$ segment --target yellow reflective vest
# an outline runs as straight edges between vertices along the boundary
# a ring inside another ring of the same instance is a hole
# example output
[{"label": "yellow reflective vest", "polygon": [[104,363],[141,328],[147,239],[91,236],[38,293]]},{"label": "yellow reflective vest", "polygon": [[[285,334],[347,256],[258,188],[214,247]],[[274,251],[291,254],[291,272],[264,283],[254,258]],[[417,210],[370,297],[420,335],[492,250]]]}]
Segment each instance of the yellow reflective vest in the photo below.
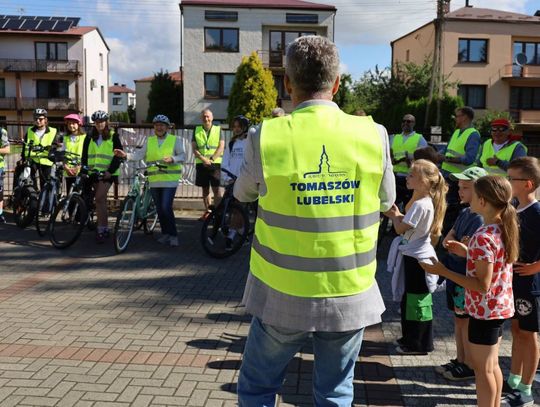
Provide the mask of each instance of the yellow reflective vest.
[{"label": "yellow reflective vest", "polygon": [[[64,140],[65,150],[70,153],[79,154],[79,159],[82,157],[83,147],[86,135],[82,133],[81,135],[77,135],[74,142],[71,139],[71,135],[65,135]],[[67,172],[64,169],[64,176],[69,176]],[[66,165],[71,168],[74,166]]]},{"label": "yellow reflective vest", "polygon": [[[215,152],[219,146],[220,141],[220,137],[221,131],[220,126],[213,125],[210,130],[208,137],[206,132],[202,126],[197,126],[195,129],[194,138],[197,145],[199,151],[203,156],[208,158],[212,157]],[[222,156],[215,158],[214,163],[222,163]],[[196,157],[195,162],[198,163],[202,163],[202,160]]]},{"label": "yellow reflective vest", "polygon": [[[421,134],[415,133],[413,135],[409,136],[404,143],[404,139],[403,134],[396,134],[393,139],[391,148],[394,160],[398,160],[403,158],[407,155],[412,158],[414,153],[417,148],[422,136]],[[393,165],[393,169],[394,173],[408,174],[409,168],[406,162],[400,162]]]},{"label": "yellow reflective vest", "polygon": [[[47,131],[41,139],[33,130],[32,128],[29,128],[27,132],[27,141],[29,144],[32,140],[35,147],[36,146],[40,145],[44,147],[48,147],[52,145],[57,133],[57,129],[51,127],[47,127]],[[48,151],[45,151],[34,156],[35,153],[30,153],[28,149],[24,151],[26,152],[25,156],[28,157],[32,154],[32,160],[40,165],[51,166],[54,164],[47,158],[48,154]]]},{"label": "yellow reflective vest", "polygon": [[[88,152],[88,166],[92,169],[103,172],[107,171],[114,157],[113,149],[114,151],[113,138],[114,132],[112,129],[110,132],[110,136],[107,140],[103,140],[99,147],[92,138],[89,143]],[[118,168],[112,175],[119,175],[119,169]]]},{"label": "yellow reflective vest", "polygon": [[[465,149],[467,141],[471,134],[473,134],[477,130],[471,127],[461,132],[460,129],[456,129],[451,138],[446,150],[445,157],[457,157],[459,158],[464,157],[466,152]],[[460,163],[453,163],[443,162],[442,169],[447,171],[450,173],[459,173],[472,166],[474,166],[474,162],[469,165],[465,165]]]},{"label": "yellow reflective vest", "polygon": [[379,190],[383,174],[383,147],[381,138],[371,117],[349,116],[333,106],[313,105],[295,111],[289,116],[263,121],[260,137],[261,159],[266,193],[260,196],[258,213],[249,269],[254,276],[277,291],[297,297],[323,298],[353,295],[366,291],[374,282],[376,267],[376,248],[380,207]]},{"label": "yellow reflective vest", "polygon": [[[505,161],[511,161],[512,157],[517,146],[521,144],[519,141],[509,142],[505,145],[496,153],[493,147],[493,143],[492,139],[488,139],[484,144],[482,148],[482,155],[481,153],[480,161],[484,169],[491,175],[500,175],[502,176],[506,175],[506,171],[502,169],[495,165],[493,166],[487,164],[487,159],[490,158],[495,157],[500,160]],[[527,148],[524,145],[524,147],[527,152]]]},{"label": "yellow reflective vest", "polygon": [[174,149],[176,142],[176,136],[171,134],[166,134],[165,139],[160,146],[158,142],[158,137],[154,135],[148,138],[145,161],[147,165],[158,163],[167,167],[160,169],[156,167],[150,167],[148,170],[149,181],[150,187],[159,182],[174,182],[178,183],[180,179],[182,171],[182,165],[178,163],[167,164],[161,161],[163,158],[168,156],[170,157],[174,156]]}]

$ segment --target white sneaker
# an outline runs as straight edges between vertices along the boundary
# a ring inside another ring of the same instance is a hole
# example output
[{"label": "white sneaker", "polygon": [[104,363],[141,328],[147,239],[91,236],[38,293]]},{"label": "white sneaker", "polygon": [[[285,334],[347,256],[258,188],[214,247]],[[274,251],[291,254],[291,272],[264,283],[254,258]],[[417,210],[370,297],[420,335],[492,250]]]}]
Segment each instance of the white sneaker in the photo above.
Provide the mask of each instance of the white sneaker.
[{"label": "white sneaker", "polygon": [[171,236],[166,234],[163,234],[159,239],[158,237],[157,242],[161,244],[165,244],[169,243]]},{"label": "white sneaker", "polygon": [[169,244],[171,247],[175,247],[179,246],[178,236],[170,236],[169,243]]}]

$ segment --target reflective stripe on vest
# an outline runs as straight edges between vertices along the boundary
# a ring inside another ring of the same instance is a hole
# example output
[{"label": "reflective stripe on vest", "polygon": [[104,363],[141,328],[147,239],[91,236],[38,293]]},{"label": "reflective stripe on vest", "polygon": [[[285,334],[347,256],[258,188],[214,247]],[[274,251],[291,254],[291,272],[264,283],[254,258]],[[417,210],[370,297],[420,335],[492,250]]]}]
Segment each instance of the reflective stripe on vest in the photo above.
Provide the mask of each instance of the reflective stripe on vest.
[{"label": "reflective stripe on vest", "polygon": [[[220,126],[213,125],[210,130],[208,137],[206,132],[202,126],[196,126],[195,131],[194,138],[197,145],[199,151],[203,156],[208,158],[213,156],[213,155],[219,146],[220,141],[220,137],[221,131]],[[214,160],[214,163],[222,163],[222,157],[220,156]],[[202,163],[202,160],[196,157],[195,162],[198,163]]]},{"label": "reflective stripe on vest", "polygon": [[[403,140],[403,134],[398,134],[394,136],[392,144],[392,151],[394,160],[398,160],[404,158],[407,154],[411,159],[420,142],[422,135],[417,133],[412,134],[414,135],[409,136],[405,142]],[[401,162],[393,165],[393,169],[394,173],[408,174],[409,168],[405,162]]]},{"label": "reflective stripe on vest", "polygon": [[[36,146],[40,145],[44,147],[51,146],[54,140],[57,133],[56,129],[52,127],[48,127],[48,132],[44,134],[41,139],[31,128],[28,129],[27,134],[27,142],[33,141],[33,145]],[[48,150],[38,154],[32,153],[32,161],[47,166],[51,166],[54,164],[47,158],[48,154]],[[25,154],[27,158],[31,154],[26,154]]]},{"label": "reflective stripe on vest", "polygon": [[[456,129],[451,138],[446,151],[445,157],[464,157],[466,152],[465,149],[467,141],[470,135],[477,131],[472,127],[465,130],[461,133],[459,129]],[[469,165],[465,165],[460,163],[451,163],[443,162],[442,169],[447,171],[450,173],[459,173],[472,166],[474,166],[474,162]]]},{"label": "reflective stripe on vest", "polygon": [[176,136],[167,133],[165,140],[159,145],[157,136],[155,135],[148,138],[146,156],[145,160],[147,165],[154,164],[158,162],[162,165],[166,165],[166,168],[151,167],[148,169],[149,183],[152,188],[152,183],[163,182],[178,182],[181,176],[182,171],[182,167],[180,163],[167,164],[162,161],[164,157],[170,157],[174,156],[174,149],[176,142]]},{"label": "reflective stripe on vest", "polygon": [[[484,144],[482,148],[482,155],[481,153],[480,161],[483,167],[488,173],[490,175],[500,175],[502,176],[506,175],[506,171],[502,169],[497,166],[492,166],[487,164],[487,159],[490,158],[495,157],[500,160],[505,161],[511,161],[512,157],[517,146],[521,144],[520,141],[510,142],[505,145],[496,153],[493,147],[492,139],[488,139]],[[527,148],[524,145],[524,147],[527,152]]]},{"label": "reflective stripe on vest", "polygon": [[[90,168],[95,170],[104,172],[107,171],[114,157],[113,151],[114,147],[112,138],[114,133],[112,130],[110,133],[110,138],[107,140],[103,140],[101,144],[98,146],[93,139],[90,141],[88,149],[88,164]],[[119,175],[119,168],[111,175]]]},{"label": "reflective stripe on vest", "polygon": [[291,296],[322,298],[354,295],[365,291],[373,285],[376,266],[376,245],[379,220],[380,202],[378,195],[383,173],[383,147],[379,133],[371,117],[350,116],[331,106],[313,105],[293,112],[290,116],[264,121],[261,130],[261,158],[267,193],[259,198],[259,209],[251,255],[250,270],[254,276],[277,291]]},{"label": "reflective stripe on vest", "polygon": [[[80,155],[79,156],[79,161],[82,154],[84,142],[86,135],[82,134],[76,136],[75,142],[71,142],[71,135],[64,135],[64,139],[65,151]],[[64,176],[69,176],[66,171],[64,169]],[[70,168],[74,166],[66,165]]]}]

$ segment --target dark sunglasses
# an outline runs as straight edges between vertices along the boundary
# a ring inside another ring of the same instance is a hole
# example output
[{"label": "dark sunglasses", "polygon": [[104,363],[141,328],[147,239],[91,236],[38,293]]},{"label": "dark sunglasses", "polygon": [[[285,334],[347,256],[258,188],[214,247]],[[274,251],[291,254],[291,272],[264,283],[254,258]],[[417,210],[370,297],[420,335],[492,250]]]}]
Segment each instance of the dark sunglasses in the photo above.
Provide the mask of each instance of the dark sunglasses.
[{"label": "dark sunglasses", "polygon": [[414,123],[414,121],[410,120],[403,120],[402,123]]},{"label": "dark sunglasses", "polygon": [[507,176],[508,181],[529,181],[529,179],[523,178],[516,178],[509,176]]},{"label": "dark sunglasses", "polygon": [[34,120],[38,121],[42,121],[46,120],[46,117],[38,117]]},{"label": "dark sunglasses", "polygon": [[491,131],[494,132],[503,132],[508,130],[508,127],[491,127]]}]

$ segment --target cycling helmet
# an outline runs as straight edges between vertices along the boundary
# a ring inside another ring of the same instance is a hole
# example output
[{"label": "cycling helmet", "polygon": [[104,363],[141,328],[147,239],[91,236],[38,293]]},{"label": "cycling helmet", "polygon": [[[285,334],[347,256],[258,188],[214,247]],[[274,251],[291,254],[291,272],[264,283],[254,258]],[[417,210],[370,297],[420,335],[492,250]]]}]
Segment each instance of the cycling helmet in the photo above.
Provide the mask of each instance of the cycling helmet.
[{"label": "cycling helmet", "polygon": [[153,118],[152,123],[161,123],[165,124],[169,126],[171,125],[169,118],[165,115],[159,114]]},{"label": "cycling helmet", "polygon": [[109,116],[107,112],[100,110],[98,110],[92,114],[91,119],[93,122],[100,121],[104,121],[109,119]]},{"label": "cycling helmet", "polygon": [[246,117],[242,115],[237,115],[239,116],[234,117],[233,122],[238,121],[240,124],[243,130],[243,132],[247,132],[250,126],[250,121]]},{"label": "cycling helmet", "polygon": [[48,114],[47,110],[40,108],[36,108],[34,111],[33,115],[34,117],[35,118],[43,116],[47,117],[48,115]]},{"label": "cycling helmet", "polygon": [[66,121],[71,120],[77,122],[79,125],[80,126],[82,125],[82,121],[81,117],[77,114],[75,113],[71,113],[73,114],[69,114],[64,117],[64,121]]}]

